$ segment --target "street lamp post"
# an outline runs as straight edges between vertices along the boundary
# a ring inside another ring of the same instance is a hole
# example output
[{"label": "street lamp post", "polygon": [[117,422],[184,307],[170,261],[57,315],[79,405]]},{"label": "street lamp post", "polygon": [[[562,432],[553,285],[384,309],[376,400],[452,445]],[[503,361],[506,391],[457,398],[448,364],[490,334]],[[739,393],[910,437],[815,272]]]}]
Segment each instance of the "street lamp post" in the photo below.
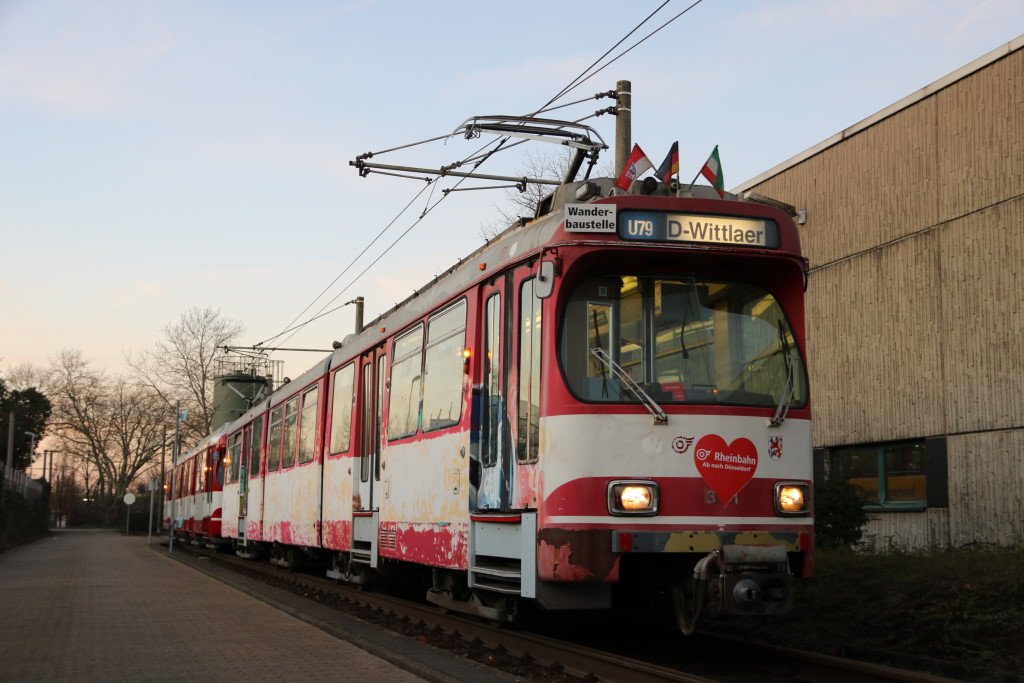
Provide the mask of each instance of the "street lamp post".
[{"label": "street lamp post", "polygon": [[55,500],[59,501],[59,495],[58,488],[54,484],[53,474],[55,455],[62,452],[61,450],[50,450],[44,452],[49,454],[49,473],[47,474],[44,457],[44,467],[43,478],[50,482],[51,486],[49,501],[50,511],[50,515],[53,521],[54,528],[59,528],[57,511],[58,506]]},{"label": "street lamp post", "polygon": [[31,469],[34,458],[34,452],[36,433],[29,431],[23,432],[30,437],[29,465],[28,468],[29,472],[31,472]]}]

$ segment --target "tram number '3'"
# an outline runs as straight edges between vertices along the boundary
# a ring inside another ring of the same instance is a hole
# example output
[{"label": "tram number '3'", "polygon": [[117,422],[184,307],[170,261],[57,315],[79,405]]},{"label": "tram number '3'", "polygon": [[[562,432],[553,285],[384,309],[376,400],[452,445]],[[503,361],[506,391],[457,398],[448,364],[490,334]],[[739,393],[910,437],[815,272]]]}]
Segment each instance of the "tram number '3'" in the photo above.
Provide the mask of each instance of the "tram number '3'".
[{"label": "tram number '3'", "polygon": [[642,237],[653,237],[654,233],[654,222],[650,220],[631,219],[627,221],[626,231],[629,236]]}]

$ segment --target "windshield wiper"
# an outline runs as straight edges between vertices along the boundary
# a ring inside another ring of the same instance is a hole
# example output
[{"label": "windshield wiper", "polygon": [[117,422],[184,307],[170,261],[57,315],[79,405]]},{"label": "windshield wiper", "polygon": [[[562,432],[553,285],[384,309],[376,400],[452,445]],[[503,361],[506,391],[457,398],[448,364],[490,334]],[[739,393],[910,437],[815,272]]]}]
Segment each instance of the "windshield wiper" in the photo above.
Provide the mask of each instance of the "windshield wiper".
[{"label": "windshield wiper", "polygon": [[654,418],[654,424],[668,424],[668,418],[665,412],[625,371],[622,367],[617,364],[601,347],[590,349],[590,353],[608,367],[612,372],[634,395],[644,405]]},{"label": "windshield wiper", "polygon": [[781,349],[786,367],[786,382],[774,415],[769,421],[769,427],[778,427],[785,421],[795,389],[795,370],[796,356],[791,354],[782,321],[778,321],[778,326]]}]

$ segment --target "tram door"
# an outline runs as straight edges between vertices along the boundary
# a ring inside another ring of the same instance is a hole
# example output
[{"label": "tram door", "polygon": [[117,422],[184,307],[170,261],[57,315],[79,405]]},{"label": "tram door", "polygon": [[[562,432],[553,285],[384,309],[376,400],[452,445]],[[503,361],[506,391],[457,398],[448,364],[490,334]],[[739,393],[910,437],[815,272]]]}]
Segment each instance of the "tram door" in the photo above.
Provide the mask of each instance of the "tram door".
[{"label": "tram door", "polygon": [[244,532],[244,539],[262,540],[263,498],[265,477],[263,471],[264,416],[261,415],[254,420],[251,426],[245,429],[248,436],[243,458],[246,462],[246,476],[245,491],[241,501],[239,530]]},{"label": "tram door", "polygon": [[484,304],[483,375],[480,447],[480,474],[475,506],[476,510],[508,510],[510,503],[512,466],[511,429],[507,398],[510,349],[509,323],[511,316],[511,300],[507,295],[509,275],[501,279],[483,288],[482,297]]},{"label": "tram door", "polygon": [[378,509],[380,497],[380,460],[382,417],[385,393],[386,361],[384,346],[382,345],[363,355],[360,362],[361,381],[360,416],[360,456],[359,465],[353,472],[357,494],[354,504],[356,511],[366,512]]},{"label": "tram door", "polygon": [[252,430],[251,424],[243,428],[240,443],[236,440],[240,437],[235,436],[236,441],[232,448],[232,466],[238,473],[237,480],[239,485],[238,498],[238,528],[240,537],[245,538],[245,532],[249,481],[247,456],[251,448]]}]

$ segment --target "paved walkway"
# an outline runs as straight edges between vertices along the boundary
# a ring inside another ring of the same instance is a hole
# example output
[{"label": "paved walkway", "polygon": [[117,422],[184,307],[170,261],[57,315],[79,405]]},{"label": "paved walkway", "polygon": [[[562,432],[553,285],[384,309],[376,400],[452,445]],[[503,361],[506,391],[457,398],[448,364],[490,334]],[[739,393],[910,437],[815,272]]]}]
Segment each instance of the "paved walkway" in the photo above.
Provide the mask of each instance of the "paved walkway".
[{"label": "paved walkway", "polygon": [[[148,545],[145,537],[127,537],[111,531],[58,530],[49,538],[0,554],[0,681],[392,681],[397,682],[425,680],[406,669],[424,673],[430,680],[472,680],[472,675],[430,675],[429,670],[446,671],[445,656],[457,667],[462,664],[446,653],[434,652],[430,656],[443,658],[421,669],[415,662],[402,668],[191,568]],[[408,639],[378,631],[374,637],[398,644]],[[405,654],[388,658],[402,665]]]}]

